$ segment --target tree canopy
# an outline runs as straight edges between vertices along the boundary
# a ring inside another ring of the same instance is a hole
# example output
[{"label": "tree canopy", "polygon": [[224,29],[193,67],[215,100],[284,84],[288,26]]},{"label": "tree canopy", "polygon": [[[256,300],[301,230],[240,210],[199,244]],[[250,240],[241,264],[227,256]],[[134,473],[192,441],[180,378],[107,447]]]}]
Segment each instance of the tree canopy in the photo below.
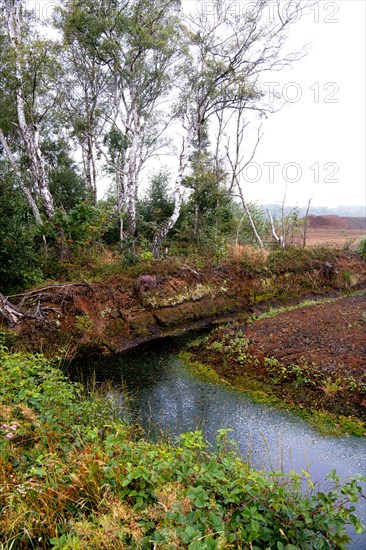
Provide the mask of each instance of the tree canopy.
[{"label": "tree canopy", "polygon": [[[99,188],[109,185],[109,196],[103,212],[109,211],[105,231],[118,237],[120,249],[134,251],[142,237],[156,257],[160,255],[164,240],[173,234],[199,241],[199,235],[214,231],[216,236],[235,231],[237,212],[236,197],[241,198],[243,213],[249,218],[251,231],[256,232],[255,223],[245,199],[242,177],[243,128],[250,113],[267,116],[273,108],[260,85],[261,75],[295,61],[302,53],[286,53],[284,47],[288,30],[308,7],[306,2],[281,1],[281,9],[273,11],[273,0],[255,0],[239,15],[233,16],[228,2],[216,1],[208,14],[206,3],[197,2],[195,13],[189,13],[183,3],[177,0],[63,0],[54,10],[52,18],[42,25],[21,0],[7,0],[0,15],[0,175],[18,199],[14,202],[30,213],[44,238],[63,216],[85,202],[97,207]],[[150,180],[148,195],[143,196],[141,186],[147,182],[146,169],[152,169],[155,175]],[[167,156],[171,159],[174,169],[161,170]],[[163,196],[167,188],[172,189],[169,196]],[[227,133],[237,138],[226,141]]]}]

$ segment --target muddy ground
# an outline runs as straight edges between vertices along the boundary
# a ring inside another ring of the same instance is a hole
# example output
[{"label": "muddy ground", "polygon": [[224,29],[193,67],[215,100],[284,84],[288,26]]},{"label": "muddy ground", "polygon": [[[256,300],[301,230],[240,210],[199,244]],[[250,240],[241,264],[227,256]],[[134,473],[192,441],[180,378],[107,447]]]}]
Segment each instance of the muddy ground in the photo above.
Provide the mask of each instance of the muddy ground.
[{"label": "muddy ground", "polygon": [[256,311],[265,309],[275,304],[288,304],[310,296],[319,296],[347,291],[366,285],[366,263],[352,254],[327,249],[313,252],[300,249],[268,255],[256,253],[254,257],[245,257],[233,262],[200,266],[184,263],[175,259],[137,265],[138,271],[123,272],[105,278],[100,282],[87,282],[59,285],[46,285],[18,297],[17,307],[24,311],[24,316],[12,330],[18,333],[25,346],[31,351],[40,351],[50,356],[61,348],[70,356],[81,346],[102,346],[106,352],[122,351],[145,341],[205,325],[213,325],[237,318],[246,318]]},{"label": "muddy ground", "polygon": [[264,356],[273,356],[286,365],[305,362],[310,365],[315,365],[318,370],[329,375],[351,376],[361,383],[363,379],[366,385],[366,294],[361,296],[345,297],[330,303],[322,303],[281,313],[272,318],[260,320],[246,327],[245,334]]},{"label": "muddy ground", "polygon": [[338,417],[347,417],[351,420],[361,421],[359,427],[350,432],[365,436],[366,408],[366,293],[346,296],[325,302],[273,313],[270,317],[220,328],[205,342],[193,350],[192,357],[209,365],[223,378],[236,387],[255,395],[262,394],[271,395],[285,403],[309,410],[324,411]]}]

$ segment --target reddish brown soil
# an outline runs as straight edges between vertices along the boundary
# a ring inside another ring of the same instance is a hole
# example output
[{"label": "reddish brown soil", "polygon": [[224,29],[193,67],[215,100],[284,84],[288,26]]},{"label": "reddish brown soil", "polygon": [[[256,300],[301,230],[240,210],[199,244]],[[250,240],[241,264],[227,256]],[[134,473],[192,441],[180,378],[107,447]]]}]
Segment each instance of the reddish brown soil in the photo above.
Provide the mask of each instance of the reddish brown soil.
[{"label": "reddish brown soil", "polygon": [[308,217],[309,227],[314,228],[322,228],[341,229],[348,230],[352,229],[357,230],[363,230],[363,232],[366,232],[366,218],[362,217],[343,217],[335,215],[309,215]]},{"label": "reddish brown soil", "polygon": [[218,265],[209,265],[202,268],[189,266],[176,260],[167,260],[139,266],[139,272],[123,272],[106,278],[100,283],[82,283],[70,285],[48,285],[25,295],[21,306],[31,312],[14,328],[28,349],[51,354],[60,347],[65,348],[70,355],[81,346],[101,346],[107,351],[122,351],[141,342],[209,324],[215,324],[234,318],[247,318],[251,312],[275,303],[292,303],[301,297],[313,296],[355,288],[366,284],[366,264],[355,256],[326,249],[316,255],[305,253],[302,249],[285,255],[281,253],[274,256],[269,269],[263,263],[263,258],[251,258],[248,266],[242,261]]},{"label": "reddish brown soil", "polygon": [[307,246],[322,245],[328,243],[332,243],[340,247],[348,247],[354,250],[366,235],[366,218],[358,217],[342,217],[334,215],[322,215],[324,216],[309,215],[309,225],[307,231]]},{"label": "reddish brown soil", "polygon": [[[325,410],[339,417],[357,417],[364,422],[366,421],[366,293],[361,295],[339,298],[332,302],[326,302],[281,312],[270,318],[265,318],[246,324],[222,328],[213,334],[207,343],[201,344],[194,353],[198,359],[212,366],[220,375],[234,385],[246,391],[261,391],[275,396],[282,402],[296,404],[299,408]],[[358,435],[366,435],[363,424]]]},{"label": "reddish brown soil", "polygon": [[286,365],[305,362],[310,365],[314,365],[321,371],[330,375],[338,372],[342,377],[352,376],[358,381],[366,380],[366,295],[361,296],[345,297],[330,303],[322,303],[281,313],[272,318],[260,320],[248,326],[245,331],[245,335],[266,356],[274,356]]}]

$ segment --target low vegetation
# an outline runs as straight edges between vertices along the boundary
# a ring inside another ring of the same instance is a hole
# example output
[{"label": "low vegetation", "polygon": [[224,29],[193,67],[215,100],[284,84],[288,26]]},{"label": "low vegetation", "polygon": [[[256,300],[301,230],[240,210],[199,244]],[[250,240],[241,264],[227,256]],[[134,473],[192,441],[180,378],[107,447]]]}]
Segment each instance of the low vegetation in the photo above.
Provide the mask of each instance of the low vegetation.
[{"label": "low vegetation", "polygon": [[349,539],[344,527],[350,522],[358,532],[363,528],[354,512],[354,505],[361,494],[361,479],[353,479],[341,485],[335,471],[330,474],[326,489],[316,490],[307,473],[285,475],[280,472],[267,473],[253,470],[237,456],[225,430],[218,432],[216,449],[208,449],[201,432],[183,434],[174,446],[163,443],[151,443],[144,438],[139,428],[122,423],[116,401],[95,391],[88,394],[77,384],[70,383],[58,368],[43,357],[9,352],[1,347],[0,393],[2,401],[0,435],[1,456],[0,463],[0,540],[2,549],[49,548],[65,549],[163,548],[217,549],[226,547],[291,549],[306,548],[346,548]]},{"label": "low vegetation", "polygon": [[362,239],[362,240],[359,244],[357,250],[357,252],[362,259],[366,261],[366,237]]},{"label": "low vegetation", "polygon": [[[192,347],[188,360],[193,370],[209,372],[219,379],[249,394],[256,400],[272,402],[281,407],[295,409],[312,422],[325,434],[348,433],[359,436],[366,435],[366,382],[363,352],[365,319],[364,314],[364,291],[350,296],[316,301],[310,300],[291,306],[268,309],[247,319],[246,323],[240,322],[218,328],[205,339]],[[320,334],[318,326],[324,327]]]}]

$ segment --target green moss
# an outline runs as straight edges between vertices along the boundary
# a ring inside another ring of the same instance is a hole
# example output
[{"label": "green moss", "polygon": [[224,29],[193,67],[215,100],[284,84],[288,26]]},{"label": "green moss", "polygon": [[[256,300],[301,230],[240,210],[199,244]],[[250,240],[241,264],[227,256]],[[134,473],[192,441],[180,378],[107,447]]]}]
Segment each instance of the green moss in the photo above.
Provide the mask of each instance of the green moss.
[{"label": "green moss", "polygon": [[224,380],[220,378],[216,371],[208,366],[198,361],[191,361],[191,357],[190,353],[186,352],[181,352],[179,355],[180,359],[185,363],[189,371],[192,375],[200,380],[213,383],[220,383],[228,385]]},{"label": "green moss", "polygon": [[220,292],[225,292],[226,290],[224,285],[219,286],[208,283],[204,284],[198,284],[191,286],[185,286],[180,289],[179,292],[172,292],[169,296],[169,290],[164,289],[141,296],[142,303],[146,306],[150,306],[154,308],[158,308],[178,305],[188,301],[196,301],[206,297],[213,296]]},{"label": "green moss", "polygon": [[366,436],[366,427],[363,421],[355,417],[349,417],[333,414],[327,411],[311,410],[308,417],[311,424],[318,428],[323,435],[334,435],[347,434],[359,437]]},{"label": "green moss", "polygon": [[334,414],[328,411],[311,408],[304,409],[303,406],[291,401],[290,397],[278,397],[271,389],[270,385],[249,377],[240,376],[235,378],[231,386],[241,391],[251,398],[254,402],[271,404],[281,409],[289,410],[305,419],[323,435],[353,435],[359,437],[366,436],[366,426],[363,421],[355,417],[346,417]]},{"label": "green moss", "polygon": [[85,315],[79,315],[75,317],[75,327],[77,331],[83,334],[90,334],[93,332],[94,328],[94,323],[92,319],[90,317],[88,313],[83,314]]},{"label": "green moss", "polygon": [[188,352],[183,352],[180,356],[187,366],[192,374],[201,380],[221,384],[228,386],[232,389],[240,391],[252,399],[255,403],[265,403],[273,405],[281,409],[289,410],[305,419],[323,435],[353,435],[359,437],[366,436],[366,426],[364,422],[356,417],[337,415],[325,410],[320,410],[313,407],[304,408],[304,406],[293,401],[290,394],[283,395],[279,396],[270,381],[266,382],[255,377],[244,371],[239,375],[234,376],[229,380],[219,376],[217,372],[210,366],[194,359],[192,355]]}]

